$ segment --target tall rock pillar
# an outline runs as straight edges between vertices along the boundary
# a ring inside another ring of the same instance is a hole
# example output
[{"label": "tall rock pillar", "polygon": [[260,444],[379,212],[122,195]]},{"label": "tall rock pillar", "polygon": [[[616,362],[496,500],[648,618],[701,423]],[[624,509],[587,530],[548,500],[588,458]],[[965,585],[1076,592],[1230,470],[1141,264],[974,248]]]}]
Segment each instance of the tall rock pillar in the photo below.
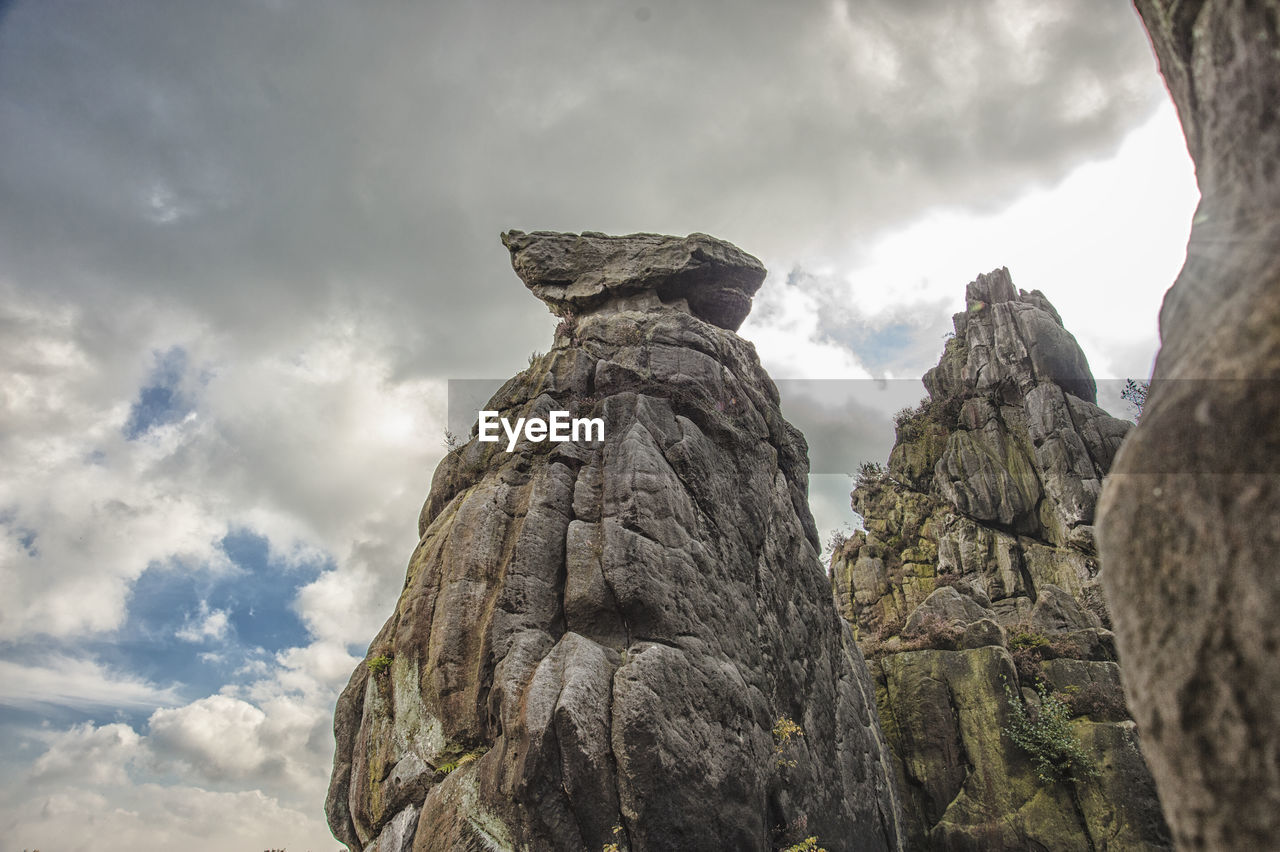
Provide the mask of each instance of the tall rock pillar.
[{"label": "tall rock pillar", "polygon": [[561,318],[553,348],[506,384],[487,405],[512,422],[560,411],[604,421],[604,440],[489,442],[472,437],[440,463],[420,518],[420,536],[398,604],[339,700],[335,723],[337,752],[326,810],[334,832],[351,850],[602,850],[769,850],[813,836],[831,851],[900,849],[898,806],[866,665],[830,599],[806,497],[808,465],[804,438],[780,415],[777,392],[750,344],[735,334],[766,272],[756,259],[712,237],[511,232],[502,236],[521,280]]}]

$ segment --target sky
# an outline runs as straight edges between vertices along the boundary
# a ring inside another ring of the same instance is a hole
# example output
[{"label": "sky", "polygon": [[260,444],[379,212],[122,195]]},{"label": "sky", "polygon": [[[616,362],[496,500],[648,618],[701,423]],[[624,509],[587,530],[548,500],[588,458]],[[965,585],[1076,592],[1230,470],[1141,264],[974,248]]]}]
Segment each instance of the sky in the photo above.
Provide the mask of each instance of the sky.
[{"label": "sky", "polygon": [[516,279],[498,236],[502,229],[715,234],[758,256],[771,272],[741,333],[754,343],[812,449],[811,504],[823,533],[854,523],[847,476],[861,460],[884,461],[892,442],[891,412],[918,400],[970,279],[1007,264],[1018,287],[1043,290],[1081,343],[1113,412],[1122,378],[1147,376],[1156,350],[1158,304],[1181,264],[1197,192],[1185,145],[1136,14],[1115,0],[895,0],[490,2],[21,0],[0,3],[0,629],[0,850],[337,850],[323,820],[334,699],[397,598],[449,417],[449,384],[507,378],[550,345],[555,321]]}]

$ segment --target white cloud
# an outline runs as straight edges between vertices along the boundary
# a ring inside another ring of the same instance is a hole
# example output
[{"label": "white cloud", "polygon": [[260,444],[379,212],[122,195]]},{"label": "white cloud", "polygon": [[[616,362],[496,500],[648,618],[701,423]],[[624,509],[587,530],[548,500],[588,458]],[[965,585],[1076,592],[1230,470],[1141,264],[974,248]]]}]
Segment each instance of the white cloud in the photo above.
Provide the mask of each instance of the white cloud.
[{"label": "white cloud", "polygon": [[149,720],[149,745],[171,759],[186,762],[192,769],[214,780],[247,778],[261,771],[269,755],[260,737],[266,717],[262,710],[243,701],[221,695],[213,695],[182,707],[157,710]]},{"label": "white cloud", "polygon": [[871,376],[849,348],[824,338],[820,329],[824,305],[820,301],[820,293],[808,291],[804,285],[785,285],[774,279],[757,295],[753,315],[749,317],[741,332],[755,345],[763,364],[775,380],[798,378],[865,379]]},{"label": "white cloud", "polygon": [[6,840],[15,849],[55,849],[67,852],[136,852],[140,850],[180,849],[192,852],[218,852],[272,848],[331,851],[340,847],[313,808],[292,808],[260,790],[217,792],[186,785],[170,786],[150,783],[113,789],[109,795],[71,785],[54,792],[22,797],[3,824]]},{"label": "white cloud", "polygon": [[129,783],[126,768],[141,756],[142,738],[128,725],[116,723],[95,727],[92,722],[85,722],[59,734],[48,736],[48,749],[33,763],[29,778],[35,783],[66,782],[95,785],[121,785]]},{"label": "white cloud", "polygon": [[[328,323],[317,329],[299,329],[299,342],[279,341],[269,353],[236,352],[233,342],[189,329],[191,337],[161,341],[158,328],[142,335],[155,341],[123,384],[112,371],[118,365],[87,350],[83,341],[92,319],[77,311],[52,311],[37,301],[14,293],[6,319],[13,332],[0,340],[0,362],[10,366],[0,379],[8,416],[0,467],[0,579],[10,591],[0,602],[0,637],[73,636],[109,631],[122,624],[130,585],[150,564],[232,571],[218,544],[228,531],[243,527],[269,538],[272,560],[284,565],[352,557],[367,589],[385,589],[400,574],[416,539],[416,513],[432,462],[442,454],[436,436],[443,431],[443,382],[391,379],[391,355],[369,342],[377,333]],[[150,352],[177,344],[189,350],[194,372],[204,373],[194,412],[128,442],[120,430],[144,380]],[[180,636],[188,641],[224,636],[226,615],[212,611]],[[377,627],[364,618],[348,641],[367,641]],[[57,358],[57,370],[31,362],[31,347]],[[116,385],[115,394],[102,394],[98,385]],[[387,595],[372,595],[385,608]]]},{"label": "white cloud", "polygon": [[229,614],[226,610],[210,609],[207,602],[202,601],[198,618],[194,621],[189,617],[185,625],[175,633],[175,638],[186,642],[201,643],[212,640],[220,640],[226,637],[230,626],[229,621]]},{"label": "white cloud", "polygon": [[[57,788],[62,783],[116,787],[133,785],[151,776],[178,777],[223,789],[268,789],[294,803],[322,802],[332,756],[331,717],[333,702],[357,661],[341,647],[321,643],[280,653],[264,679],[180,705],[155,709],[142,732],[118,722],[98,726],[89,721],[61,730],[44,727],[25,734],[45,747],[25,773],[28,783],[41,790]],[[129,698],[118,689],[94,696],[104,706],[125,707]],[[0,666],[7,683],[28,684],[24,692],[31,692],[30,677]],[[53,697],[62,704],[72,703],[66,694]],[[46,674],[41,683],[54,680]]]},{"label": "white cloud", "polygon": [[[0,340],[0,397],[5,403],[6,428],[0,436],[0,506],[8,520],[0,530],[0,580],[8,591],[0,600],[0,638],[11,639],[36,635],[68,636],[114,629],[123,619],[129,583],[153,561],[185,560],[217,564],[215,544],[226,527],[203,498],[161,472],[195,422],[187,421],[164,428],[140,442],[127,442],[121,432],[131,401],[144,379],[149,352],[122,354],[133,345],[119,342],[102,351],[88,345],[97,321],[78,310],[52,306],[36,295],[10,290],[0,310],[0,322],[8,331]],[[32,351],[58,354],[53,366],[31,359]],[[128,326],[136,320],[127,310],[122,312]]]},{"label": "white cloud", "polygon": [[[1156,321],[1161,300],[1180,268],[1198,191],[1172,106],[1167,106],[1126,137],[1115,156],[1080,167],[1055,187],[1031,192],[1003,210],[984,217],[958,211],[938,210],[873,245],[862,263],[852,258],[829,262],[843,283],[843,304],[848,314],[883,315],[942,303],[961,311],[965,284],[982,272],[1008,265],[1017,287],[1042,290],[1059,310],[1067,328],[1077,336],[1098,376],[1121,377],[1147,365],[1115,365],[1109,354],[1144,346],[1153,353],[1156,343]],[[850,319],[837,316],[832,324]]]},{"label": "white cloud", "polygon": [[0,705],[24,709],[36,709],[53,706],[90,710],[102,708],[142,709],[177,703],[176,693],[172,687],[159,687],[130,674],[113,671],[90,659],[73,657],[56,653],[41,653],[36,661],[27,664],[0,659]]},{"label": "white cloud", "polygon": [[307,696],[319,696],[330,701],[347,682],[360,658],[348,653],[344,643],[321,640],[304,647],[291,648],[276,655],[277,666],[272,679],[263,679],[256,682],[249,688],[251,694],[266,699],[275,696],[274,689],[286,693],[297,693]]},{"label": "white cloud", "polygon": [[217,785],[269,789],[293,802],[322,801],[327,785],[332,756],[332,707],[358,660],[338,644],[319,642],[278,653],[262,678],[240,687],[228,686],[221,692],[178,707],[160,708],[151,715],[144,743],[153,769]]}]

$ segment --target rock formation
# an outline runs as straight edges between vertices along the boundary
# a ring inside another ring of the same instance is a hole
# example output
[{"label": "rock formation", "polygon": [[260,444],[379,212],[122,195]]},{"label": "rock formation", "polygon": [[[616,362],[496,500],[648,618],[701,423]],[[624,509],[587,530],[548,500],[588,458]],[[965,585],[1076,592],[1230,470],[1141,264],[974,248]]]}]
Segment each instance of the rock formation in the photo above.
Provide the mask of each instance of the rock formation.
[{"label": "rock formation", "polygon": [[502,238],[524,283],[562,317],[552,349],[501,388],[487,407],[512,420],[561,410],[606,420],[603,442],[520,442],[513,452],[476,438],[451,452],[436,470],[400,601],[339,699],[335,722],[337,750],[326,809],[333,832],[352,850],[602,850],[767,850],[814,836],[830,851],[901,848],[893,773],[873,704],[873,686],[851,633],[832,605],[806,500],[808,466],[804,438],[780,415],[777,392],[749,344],[735,334],[765,273],[757,260],[714,238],[510,232]]},{"label": "rock formation", "polygon": [[1162,344],[1142,420],[1120,454],[1100,505],[1099,541],[1125,674],[1124,681],[1178,846],[1185,849],[1274,849],[1280,834],[1280,462],[1280,105],[1280,9],[1272,2],[1136,0],[1182,122],[1201,192],[1184,266],[1161,311]]},{"label": "rock formation", "polygon": [[[1092,523],[1103,479],[1130,425],[1097,408],[1095,383],[1081,350],[1043,294],[1015,290],[1006,268],[968,284],[966,311],[957,314],[940,363],[923,377],[929,398],[897,416],[897,440],[886,469],[865,465],[851,499],[866,524],[832,558],[836,601],[870,657],[884,730],[895,753],[911,849],[1167,849],[1169,838],[1121,691],[1114,641],[1100,592]],[[1031,749],[1020,747],[1008,733],[1026,717],[1041,740]]]}]

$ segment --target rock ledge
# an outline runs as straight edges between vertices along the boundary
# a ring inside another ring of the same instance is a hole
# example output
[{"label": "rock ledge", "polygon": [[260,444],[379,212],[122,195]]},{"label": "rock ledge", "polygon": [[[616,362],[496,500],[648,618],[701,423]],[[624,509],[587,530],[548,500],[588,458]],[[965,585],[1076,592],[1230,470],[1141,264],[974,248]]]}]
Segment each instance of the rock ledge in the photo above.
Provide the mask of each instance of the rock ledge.
[{"label": "rock ledge", "polygon": [[510,250],[514,269],[526,286],[558,315],[589,313],[612,301],[653,293],[662,303],[686,306],[692,314],[721,328],[736,331],[750,312],[752,299],[767,274],[760,261],[727,242],[701,233],[680,237],[643,233],[615,237],[596,232],[570,233],[512,230],[502,234],[503,244]]}]

